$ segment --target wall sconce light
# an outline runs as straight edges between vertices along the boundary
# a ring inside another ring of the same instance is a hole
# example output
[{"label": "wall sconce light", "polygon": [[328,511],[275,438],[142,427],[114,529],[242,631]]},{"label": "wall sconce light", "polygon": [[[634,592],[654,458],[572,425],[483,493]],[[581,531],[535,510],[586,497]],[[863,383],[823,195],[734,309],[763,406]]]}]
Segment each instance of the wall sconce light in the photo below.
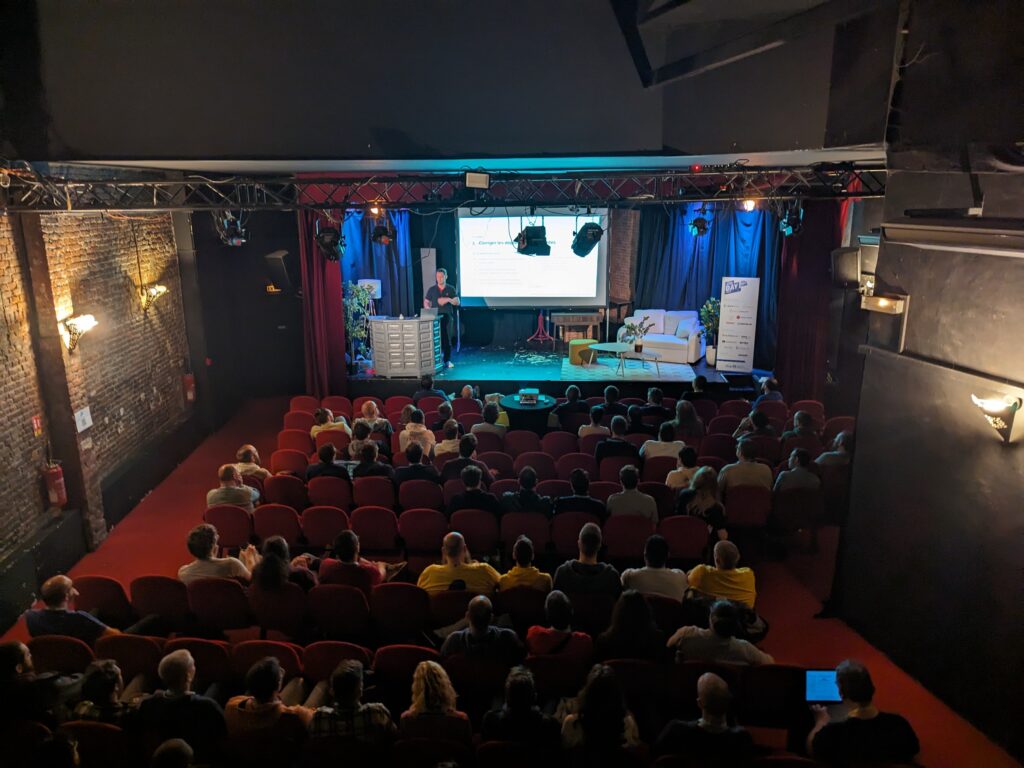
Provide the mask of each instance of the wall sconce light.
[{"label": "wall sconce light", "polygon": [[862,292],[860,305],[862,310],[896,316],[901,316],[897,351],[902,354],[905,344],[910,298],[909,294],[889,295],[876,295],[872,292],[871,296]]},{"label": "wall sconce light", "polygon": [[142,293],[142,309],[143,313],[147,313],[157,299],[166,294],[168,289],[163,285],[159,284],[155,284],[144,289]]},{"label": "wall sconce light", "polygon": [[69,352],[74,352],[82,335],[93,329],[98,324],[94,316],[90,314],[85,314],[63,320],[61,324],[65,331],[65,341]]},{"label": "wall sconce light", "polygon": [[1005,443],[1009,443],[1016,412],[1021,408],[1021,399],[1009,395],[999,398],[980,398],[972,393],[971,398],[973,403],[981,410],[989,424],[999,433]]}]

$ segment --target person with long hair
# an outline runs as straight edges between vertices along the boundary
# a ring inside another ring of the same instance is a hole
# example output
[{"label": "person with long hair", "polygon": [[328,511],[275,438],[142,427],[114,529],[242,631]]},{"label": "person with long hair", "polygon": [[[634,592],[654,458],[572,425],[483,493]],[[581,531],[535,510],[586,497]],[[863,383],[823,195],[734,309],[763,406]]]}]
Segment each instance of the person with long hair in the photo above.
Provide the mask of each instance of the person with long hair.
[{"label": "person with long hair", "polygon": [[640,743],[638,728],[634,718],[627,708],[621,690],[611,667],[597,663],[591,670],[574,704],[575,712],[566,716],[562,726],[562,744],[564,748],[592,754],[601,754],[609,750],[635,746]]},{"label": "person with long hair", "polygon": [[602,660],[623,658],[659,661],[666,655],[664,635],[655,623],[650,609],[642,593],[633,589],[627,589],[620,596],[615,605],[609,627],[598,636],[595,644],[597,657]]},{"label": "person with long hair", "polygon": [[720,501],[717,471],[712,467],[705,466],[697,469],[690,482],[689,488],[680,492],[678,496],[675,511],[679,515],[689,515],[701,518],[707,524],[711,546],[719,540],[727,539],[725,510]]},{"label": "person with long hair", "polygon": [[679,400],[676,405],[676,418],[672,423],[675,429],[677,439],[688,438],[702,439],[705,435],[705,425],[691,402],[684,400]]},{"label": "person with long hair", "polygon": [[472,725],[467,715],[456,709],[456,694],[448,676],[441,664],[431,661],[423,661],[418,664],[413,674],[411,703],[409,709],[402,714],[400,721],[400,739],[413,738],[449,739],[471,745],[473,734]]},{"label": "person with long hair", "polygon": [[254,587],[265,592],[272,592],[281,589],[285,583],[290,582],[297,584],[305,591],[311,590],[317,583],[316,577],[308,568],[308,558],[300,556],[292,560],[286,540],[280,536],[267,537],[263,544],[261,561],[252,570],[252,582]]}]

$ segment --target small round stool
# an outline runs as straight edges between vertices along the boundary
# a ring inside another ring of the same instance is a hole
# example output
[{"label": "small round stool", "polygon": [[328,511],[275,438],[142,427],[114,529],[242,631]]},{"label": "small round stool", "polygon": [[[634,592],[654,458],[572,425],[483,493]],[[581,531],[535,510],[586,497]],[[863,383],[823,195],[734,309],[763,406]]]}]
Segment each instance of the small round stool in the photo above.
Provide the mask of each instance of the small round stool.
[{"label": "small round stool", "polygon": [[592,353],[584,354],[585,350],[588,350],[590,346],[598,343],[596,339],[577,339],[569,341],[569,363],[573,365],[581,365],[588,361]]}]

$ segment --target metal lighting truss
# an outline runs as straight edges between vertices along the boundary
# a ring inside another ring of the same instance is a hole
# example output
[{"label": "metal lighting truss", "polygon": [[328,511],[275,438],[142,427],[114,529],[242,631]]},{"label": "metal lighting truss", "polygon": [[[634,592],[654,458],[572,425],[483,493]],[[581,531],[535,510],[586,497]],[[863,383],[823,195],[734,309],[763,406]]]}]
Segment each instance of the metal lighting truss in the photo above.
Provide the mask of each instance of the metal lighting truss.
[{"label": "metal lighting truss", "polygon": [[464,186],[462,174],[433,174],[356,177],[343,175],[298,177],[229,176],[221,178],[191,175],[143,177],[125,169],[107,169],[102,178],[39,172],[27,164],[8,170],[10,186],[0,189],[0,211],[10,212],[174,211],[336,209],[374,205],[397,207],[584,206],[620,207],[690,201],[765,200],[872,198],[884,196],[886,175],[884,168],[825,163],[809,167],[757,168],[739,165],[705,168],[698,171],[652,171],[544,174],[494,173],[488,190],[470,190]]}]

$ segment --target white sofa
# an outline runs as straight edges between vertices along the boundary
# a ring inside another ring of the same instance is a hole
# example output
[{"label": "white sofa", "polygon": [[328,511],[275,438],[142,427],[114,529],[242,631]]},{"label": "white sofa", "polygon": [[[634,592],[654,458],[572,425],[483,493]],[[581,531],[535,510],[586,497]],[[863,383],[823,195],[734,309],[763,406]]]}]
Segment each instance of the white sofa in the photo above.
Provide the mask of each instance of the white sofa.
[{"label": "white sofa", "polygon": [[[632,316],[626,318],[624,323],[637,323],[646,317],[648,323],[654,323],[653,327],[643,340],[643,351],[659,352],[662,356],[661,361],[676,363],[693,363],[699,361],[704,353],[704,342],[700,332],[700,324],[697,311],[669,311],[661,309],[636,309]],[[617,341],[623,341],[626,334],[625,326],[618,330]]]}]

